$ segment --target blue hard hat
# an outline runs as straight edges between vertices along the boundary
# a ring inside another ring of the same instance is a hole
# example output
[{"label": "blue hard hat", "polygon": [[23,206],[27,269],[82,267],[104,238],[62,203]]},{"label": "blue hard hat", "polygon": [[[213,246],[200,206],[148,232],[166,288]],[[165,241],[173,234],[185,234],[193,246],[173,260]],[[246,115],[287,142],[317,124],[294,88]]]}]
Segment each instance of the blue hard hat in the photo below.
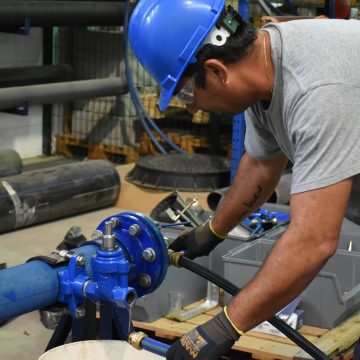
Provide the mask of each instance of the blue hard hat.
[{"label": "blue hard hat", "polygon": [[132,50],[145,69],[161,87],[159,106],[161,111],[166,109],[178,82],[188,64],[196,62],[195,55],[200,49],[207,35],[214,26],[221,14],[225,4],[225,0],[140,0],[132,14],[129,25],[129,38]]}]

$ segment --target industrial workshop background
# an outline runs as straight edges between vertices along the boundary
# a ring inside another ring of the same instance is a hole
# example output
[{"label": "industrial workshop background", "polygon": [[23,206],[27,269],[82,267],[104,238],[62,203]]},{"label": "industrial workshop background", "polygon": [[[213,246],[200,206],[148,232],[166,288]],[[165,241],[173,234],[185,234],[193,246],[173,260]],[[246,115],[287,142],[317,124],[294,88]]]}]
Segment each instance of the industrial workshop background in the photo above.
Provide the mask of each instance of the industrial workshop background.
[{"label": "industrial workshop background", "polygon": [[[167,142],[162,139],[158,132],[146,130],[139,118],[129,93],[135,89],[129,88],[116,95],[94,98],[89,97],[76,100],[59,97],[59,104],[43,105],[38,101],[38,105],[29,106],[25,103],[9,110],[3,107],[0,116],[0,135],[1,147],[16,149],[22,158],[56,153],[71,157],[107,159],[115,163],[126,163],[135,161],[142,155],[159,152],[151,137],[157,139],[165,151],[171,150]],[[127,82],[127,69],[124,51],[124,19],[119,19],[118,25],[114,26],[112,17],[105,13],[98,26],[89,26],[84,17],[80,19],[75,15],[84,11],[80,6],[84,1],[70,1],[72,8],[71,14],[62,13],[61,1],[46,2],[50,10],[41,13],[38,27],[34,24],[22,24],[23,30],[11,32],[11,25],[2,21],[0,28],[7,28],[0,33],[1,52],[0,67],[2,87],[25,85],[24,80],[31,69],[32,74],[42,72],[41,76],[33,79],[33,84],[44,82],[72,81],[114,78]],[[232,139],[232,118],[228,116],[199,112],[194,115],[188,114],[181,104],[172,102],[167,111],[160,113],[157,104],[158,88],[129,51],[128,58],[135,87],[140,96],[141,102],[150,117],[170,141],[189,153],[206,153],[230,156]],[[250,21],[260,28],[266,21],[263,16],[274,15],[315,16],[325,14],[332,16],[331,11],[335,11],[332,0],[281,0],[274,2],[266,0],[250,0],[248,4]],[[20,14],[27,1],[17,1],[15,6],[14,2],[1,0],[1,10],[5,16],[7,11],[15,11],[18,5]],[[122,4],[124,10],[125,2],[114,2],[98,1],[106,8],[110,4]],[[349,0],[347,8],[358,7],[358,0]],[[31,2],[36,12],[36,3],[46,3],[40,0]],[[13,78],[9,77],[9,70],[17,70]],[[238,8],[237,1],[228,1],[233,7]],[[15,79],[22,79],[21,83],[16,83]],[[3,82],[4,77],[8,79],[8,83]]]}]

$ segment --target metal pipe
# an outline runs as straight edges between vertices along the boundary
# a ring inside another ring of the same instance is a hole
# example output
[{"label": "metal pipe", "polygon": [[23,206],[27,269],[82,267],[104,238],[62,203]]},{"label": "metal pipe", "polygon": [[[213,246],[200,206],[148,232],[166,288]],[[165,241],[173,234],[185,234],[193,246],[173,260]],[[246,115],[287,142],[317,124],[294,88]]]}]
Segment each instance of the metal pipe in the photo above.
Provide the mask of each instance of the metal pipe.
[{"label": "metal pipe", "polygon": [[89,25],[96,26],[116,26],[123,25],[125,10],[125,2],[119,2],[79,1],[1,1],[0,12],[0,28],[9,30],[24,27],[25,19],[30,19],[32,27],[68,26],[85,26]]},{"label": "metal pipe", "polygon": [[75,80],[75,73],[73,68],[69,65],[61,65],[30,66],[26,67],[4,68],[0,69],[0,88],[18,86],[35,85],[58,82],[63,82],[73,80]]},{"label": "metal pipe", "polygon": [[[41,261],[35,260],[24,264],[1,270],[0,277],[0,323],[29,312],[49,306],[57,302],[59,294],[59,284],[58,271],[65,269],[66,265],[53,267]],[[86,270],[88,276],[92,276],[92,269],[90,265],[92,255],[96,254],[97,245],[88,245],[77,249],[73,249],[74,253],[80,253],[85,256],[87,265]]]},{"label": "metal pipe", "polygon": [[23,105],[25,101],[31,104],[43,104],[58,103],[85,98],[92,98],[115,95],[121,95],[127,93],[128,89],[124,80],[120,78],[106,78],[102,79],[86,80],[39,85],[34,85],[5,88],[0,89],[0,110]]}]

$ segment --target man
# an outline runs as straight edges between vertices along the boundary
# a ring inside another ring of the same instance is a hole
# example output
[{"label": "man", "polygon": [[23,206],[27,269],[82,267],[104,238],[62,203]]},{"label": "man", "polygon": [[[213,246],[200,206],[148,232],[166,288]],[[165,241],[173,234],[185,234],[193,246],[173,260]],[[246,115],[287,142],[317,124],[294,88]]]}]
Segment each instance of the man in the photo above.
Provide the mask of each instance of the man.
[{"label": "man", "polygon": [[209,222],[179,237],[170,247],[176,251],[184,251],[184,255],[190,258],[206,255],[248,214],[261,206],[271,195],[288,161],[293,162],[293,175],[290,206],[291,222],[287,230],[276,243],[257,275],[228,305],[224,311],[207,323],[198,327],[173,344],[167,354],[167,359],[216,359],[225,354],[242,334],[272,316],[302,292],[337,249],[340,229],[344,215],[360,224],[360,215],[356,205],[359,199],[360,147],[359,137],[360,95],[360,22],[337,20],[303,20],[267,25],[258,31],[249,23],[244,21],[232,8],[225,8],[224,0],[141,0],[134,11],[130,22],[129,33],[131,45],[136,56],[161,87],[159,104],[162,111],[166,108],[172,96],[186,104],[188,110],[193,113],[198,110],[235,113],[246,111],[245,154],[242,158],[229,193]]}]

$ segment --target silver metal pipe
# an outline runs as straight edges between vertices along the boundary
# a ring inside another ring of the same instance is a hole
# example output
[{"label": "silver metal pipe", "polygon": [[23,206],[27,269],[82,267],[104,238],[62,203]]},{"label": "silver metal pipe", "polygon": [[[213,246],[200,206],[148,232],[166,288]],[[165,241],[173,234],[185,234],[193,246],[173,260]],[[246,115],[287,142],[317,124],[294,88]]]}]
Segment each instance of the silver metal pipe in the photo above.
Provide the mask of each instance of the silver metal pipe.
[{"label": "silver metal pipe", "polygon": [[84,80],[47,84],[12,87],[0,89],[0,109],[7,109],[22,105],[27,101],[29,105],[59,103],[86,98],[94,98],[115,95],[119,95],[127,93],[128,89],[126,81],[120,78],[102,78],[104,79]]}]

